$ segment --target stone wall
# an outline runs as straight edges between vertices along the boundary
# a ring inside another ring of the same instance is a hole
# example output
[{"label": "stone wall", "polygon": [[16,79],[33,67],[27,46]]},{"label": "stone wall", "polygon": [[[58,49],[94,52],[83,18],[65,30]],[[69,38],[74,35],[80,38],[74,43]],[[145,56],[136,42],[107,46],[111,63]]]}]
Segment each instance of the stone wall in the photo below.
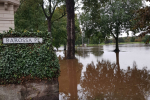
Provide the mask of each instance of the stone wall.
[{"label": "stone wall", "polygon": [[25,84],[21,85],[12,84],[4,86],[0,85],[0,100],[59,100],[59,88],[58,79],[54,81],[49,81],[33,82],[26,82]]},{"label": "stone wall", "polygon": [[1,32],[9,30],[9,26],[10,27],[14,29],[15,28],[14,25],[14,14],[17,9],[19,5],[19,0],[0,0],[0,33],[3,33]]}]

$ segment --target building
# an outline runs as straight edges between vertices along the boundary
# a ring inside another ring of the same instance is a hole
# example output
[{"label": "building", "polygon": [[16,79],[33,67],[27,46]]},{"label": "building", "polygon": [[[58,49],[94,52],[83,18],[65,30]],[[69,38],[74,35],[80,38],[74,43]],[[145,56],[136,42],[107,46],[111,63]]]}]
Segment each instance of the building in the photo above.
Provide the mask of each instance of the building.
[{"label": "building", "polygon": [[2,33],[4,31],[10,30],[9,29],[10,26],[13,30],[15,28],[14,23],[14,14],[17,10],[18,6],[19,8],[20,0],[0,0],[0,33]]}]

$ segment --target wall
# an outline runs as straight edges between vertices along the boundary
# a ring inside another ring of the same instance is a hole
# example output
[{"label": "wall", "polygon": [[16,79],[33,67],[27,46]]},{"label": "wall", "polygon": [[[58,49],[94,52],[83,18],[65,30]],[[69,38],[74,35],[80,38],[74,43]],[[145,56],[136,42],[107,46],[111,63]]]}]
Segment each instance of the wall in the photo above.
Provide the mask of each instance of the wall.
[{"label": "wall", "polygon": [[21,85],[14,84],[10,84],[5,86],[4,85],[0,85],[0,100],[59,100],[59,89],[58,78],[57,80],[45,81],[37,82],[39,81],[35,82],[37,81],[31,82],[27,82]]},{"label": "wall", "polygon": [[19,5],[19,0],[0,0],[0,32],[1,34],[4,30],[5,31],[9,30],[9,26],[10,27],[14,29],[15,28],[14,23],[14,14],[17,9]]}]

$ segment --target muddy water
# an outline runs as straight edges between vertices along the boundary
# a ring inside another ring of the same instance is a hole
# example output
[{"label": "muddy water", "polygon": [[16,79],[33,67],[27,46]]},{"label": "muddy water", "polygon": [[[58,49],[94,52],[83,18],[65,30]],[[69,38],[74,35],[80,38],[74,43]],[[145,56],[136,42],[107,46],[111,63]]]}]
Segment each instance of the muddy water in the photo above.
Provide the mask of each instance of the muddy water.
[{"label": "muddy water", "polygon": [[76,59],[70,60],[65,59],[66,54],[63,50],[63,48],[60,48],[58,52],[56,52],[56,53],[59,58],[60,67],[61,71],[61,74],[59,78],[59,99],[62,100],[150,100],[150,72],[149,74],[150,66],[150,45],[138,44],[127,44],[123,45],[119,45],[121,51],[118,54],[111,51],[115,49],[115,45],[107,45],[95,47],[78,47],[76,53]]}]

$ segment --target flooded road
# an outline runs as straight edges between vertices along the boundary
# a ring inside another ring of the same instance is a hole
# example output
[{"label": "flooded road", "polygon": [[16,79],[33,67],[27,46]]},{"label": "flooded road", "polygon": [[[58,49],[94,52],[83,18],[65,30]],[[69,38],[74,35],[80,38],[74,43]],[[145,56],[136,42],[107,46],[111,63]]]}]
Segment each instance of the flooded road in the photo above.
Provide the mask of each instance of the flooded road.
[{"label": "flooded road", "polygon": [[59,60],[61,72],[59,79],[59,100],[150,100],[150,72],[149,74],[150,66],[150,45],[138,44],[126,44],[122,45],[119,45],[121,52],[117,53],[112,52],[113,49],[114,51],[115,45],[108,45],[93,47],[77,47],[76,50],[76,59],[71,60],[65,59],[65,54],[66,54],[63,50],[63,48],[60,48],[60,51],[56,52],[56,53],[59,58]]}]

